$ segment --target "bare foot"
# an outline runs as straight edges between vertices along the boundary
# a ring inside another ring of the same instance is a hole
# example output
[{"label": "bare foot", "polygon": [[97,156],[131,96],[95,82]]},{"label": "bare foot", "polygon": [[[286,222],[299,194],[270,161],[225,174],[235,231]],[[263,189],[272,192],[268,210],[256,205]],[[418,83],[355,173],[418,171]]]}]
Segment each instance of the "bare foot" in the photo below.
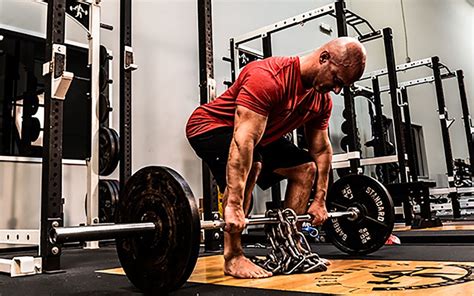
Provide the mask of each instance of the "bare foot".
[{"label": "bare foot", "polygon": [[322,262],[323,260],[324,265],[329,266],[331,265],[331,261],[329,261],[329,260],[324,258],[320,258],[321,260]]},{"label": "bare foot", "polygon": [[247,258],[243,255],[237,255],[237,256],[226,259],[224,265],[224,274],[232,276],[236,278],[264,278],[272,276],[272,273],[263,269],[252,262]]}]

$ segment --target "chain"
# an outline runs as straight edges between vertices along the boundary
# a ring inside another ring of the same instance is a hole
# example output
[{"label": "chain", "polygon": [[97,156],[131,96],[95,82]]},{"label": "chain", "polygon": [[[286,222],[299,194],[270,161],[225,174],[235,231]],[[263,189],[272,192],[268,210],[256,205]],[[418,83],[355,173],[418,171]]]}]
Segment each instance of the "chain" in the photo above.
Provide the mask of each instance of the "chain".
[{"label": "chain", "polygon": [[290,208],[282,210],[279,209],[267,211],[266,216],[278,218],[278,223],[267,224],[265,229],[269,241],[271,245],[271,250],[265,259],[253,259],[255,263],[265,269],[270,271],[274,274],[282,274],[305,273],[320,271],[326,271],[328,263],[326,259],[320,258],[317,254],[312,252],[310,247],[304,235],[298,230],[297,223],[297,214]]}]

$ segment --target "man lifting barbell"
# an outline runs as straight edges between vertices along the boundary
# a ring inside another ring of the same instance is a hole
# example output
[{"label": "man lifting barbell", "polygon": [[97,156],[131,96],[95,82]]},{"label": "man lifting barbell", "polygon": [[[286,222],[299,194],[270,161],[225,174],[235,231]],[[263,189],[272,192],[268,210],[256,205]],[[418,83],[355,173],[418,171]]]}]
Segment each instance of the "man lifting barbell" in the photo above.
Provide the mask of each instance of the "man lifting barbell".
[{"label": "man lifting barbell", "polygon": [[[305,211],[312,186],[316,186],[315,201],[308,210],[306,215],[285,215],[285,223],[303,222],[322,223],[325,217],[329,217],[323,228],[329,241],[342,251],[355,255],[369,254],[382,247],[393,229],[394,219],[393,202],[386,188],[378,181],[368,176],[352,174],[338,179],[329,189],[325,206],[328,169],[331,153],[326,129],[318,130],[318,121],[324,128],[329,116],[331,105],[319,106],[324,103],[330,104],[329,89],[338,93],[343,85],[347,85],[359,76],[363,69],[365,58],[365,51],[356,40],[343,38],[328,43],[300,61],[296,58],[276,58],[264,61],[277,75],[270,81],[284,77],[293,82],[294,89],[286,88],[294,97],[286,97],[290,110],[282,107],[283,100],[266,106],[270,107],[267,117],[249,109],[262,104],[253,95],[269,95],[265,99],[271,98],[271,89],[262,88],[255,92],[255,77],[263,72],[268,75],[268,69],[247,69],[248,73],[240,77],[243,87],[239,92],[239,98],[230,101],[229,105],[237,114],[228,115],[221,123],[228,123],[232,131],[228,137],[224,160],[229,156],[229,183],[225,179],[225,169],[218,177],[219,186],[226,187],[226,220],[200,221],[198,207],[192,190],[179,173],[170,168],[152,165],[140,169],[127,179],[121,193],[116,215],[116,224],[67,227],[61,227],[57,221],[52,221],[48,230],[51,241],[59,245],[67,242],[90,241],[115,238],[118,256],[123,269],[130,281],[140,290],[151,295],[163,295],[180,287],[187,281],[197,263],[201,229],[225,228],[225,254],[230,254],[225,261],[226,273],[236,276],[255,277],[265,277],[271,275],[249,261],[243,254],[240,242],[240,229],[246,225],[269,224],[281,225],[282,219],[268,212],[265,218],[243,219],[243,213],[246,202],[255,183],[262,184],[265,178],[265,171],[270,169],[269,180],[278,180],[286,176],[290,179],[285,204],[296,209],[301,213]],[[296,126],[304,123],[310,142],[309,154],[283,141],[281,146],[273,146],[270,136],[281,135]],[[251,171],[252,154],[261,158],[261,171]],[[243,130],[254,136],[259,134],[249,130],[253,124],[260,127],[260,136],[246,141]],[[294,171],[310,188],[301,187],[300,181],[284,171]],[[317,264],[304,265],[301,272],[308,272],[319,266],[319,262],[311,262]],[[207,139],[208,143],[219,143],[214,134]],[[292,272],[297,267],[291,266],[291,270],[271,269],[276,272]],[[264,124],[255,124],[264,116]],[[242,104],[240,94],[247,94]],[[235,274],[240,267],[244,273]],[[216,155],[220,152],[215,146],[214,150]],[[278,125],[278,120],[288,125]],[[61,252],[57,246],[53,252]],[[199,138],[204,141],[204,132]],[[302,173],[297,171],[306,168]]]},{"label": "man lifting barbell", "polygon": [[[271,276],[271,273],[257,266],[244,256],[240,239],[241,233],[245,226],[245,213],[248,209],[251,193],[256,183],[264,190],[282,179],[288,180],[284,206],[294,209],[297,214],[309,213],[313,218],[312,224],[317,225],[322,224],[328,217],[325,203],[332,152],[327,129],[332,107],[332,101],[328,91],[338,94],[344,86],[348,86],[360,78],[365,68],[366,52],[362,44],[355,39],[347,37],[341,37],[331,41],[318,48],[310,54],[302,57],[273,57],[250,63],[243,69],[235,83],[217,99],[196,109],[191,116],[187,124],[186,133],[191,145],[196,152],[209,166],[216,180],[220,190],[224,192],[224,217],[225,221],[224,246],[224,273],[240,278],[259,278]],[[304,126],[309,148],[308,152],[301,150],[282,136],[301,126]],[[314,201],[307,210],[307,204],[312,192],[314,192]]]},{"label": "man lifting barbell", "polygon": [[[130,281],[139,289],[149,295],[164,295],[181,287],[188,279],[195,267],[199,253],[200,230],[223,228],[227,222],[222,220],[200,221],[197,203],[189,185],[179,173],[170,168],[159,166],[146,166],[134,173],[127,181],[121,193],[116,216],[117,223],[87,226],[60,227],[56,220],[51,223],[50,240],[59,244],[78,241],[90,241],[115,238],[118,256],[123,269]],[[352,174],[342,177],[332,184],[327,194],[328,220],[323,226],[327,238],[338,248],[346,253],[358,256],[371,253],[382,247],[393,229],[394,223],[393,202],[386,188],[378,181],[368,176]],[[285,273],[297,269],[302,272],[319,269],[319,262],[313,254],[305,253],[310,249],[302,247],[289,257],[298,257],[298,261],[304,260],[307,264],[288,266],[288,258],[283,258],[286,266],[282,269],[278,259],[265,262]],[[268,211],[265,218],[252,218],[245,221],[247,225],[277,224],[277,229],[282,220]],[[281,213],[285,223],[309,221],[313,220],[310,214],[296,216],[285,209]],[[295,239],[289,230],[290,240]]]}]

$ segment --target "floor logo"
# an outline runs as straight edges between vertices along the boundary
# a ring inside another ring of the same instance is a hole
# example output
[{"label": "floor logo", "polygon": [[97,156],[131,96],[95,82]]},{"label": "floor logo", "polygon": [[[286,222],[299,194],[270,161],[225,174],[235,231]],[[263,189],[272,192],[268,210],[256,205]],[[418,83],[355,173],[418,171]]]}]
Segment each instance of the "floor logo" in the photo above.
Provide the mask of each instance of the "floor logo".
[{"label": "floor logo", "polygon": [[321,287],[337,286],[344,287],[349,292],[353,292],[359,290],[382,291],[414,290],[443,287],[448,286],[462,284],[467,282],[474,281],[473,266],[459,263],[428,263],[424,264],[419,262],[411,263],[393,262],[395,263],[383,264],[363,265],[342,270],[335,270],[331,272],[322,274],[316,279],[316,286]]}]

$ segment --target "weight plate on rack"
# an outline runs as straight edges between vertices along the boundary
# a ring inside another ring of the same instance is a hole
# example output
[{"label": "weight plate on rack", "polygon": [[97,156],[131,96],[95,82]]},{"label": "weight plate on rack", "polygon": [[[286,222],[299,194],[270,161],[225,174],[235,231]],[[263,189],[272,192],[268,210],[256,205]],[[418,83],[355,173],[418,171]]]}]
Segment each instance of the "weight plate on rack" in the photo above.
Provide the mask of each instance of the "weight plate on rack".
[{"label": "weight plate on rack", "polygon": [[29,141],[33,142],[37,140],[39,138],[41,130],[41,125],[40,120],[36,117],[31,117],[30,120],[30,135]]},{"label": "weight plate on rack", "polygon": [[200,222],[198,210],[194,196],[186,181],[175,171],[166,167],[151,166],[140,169],[127,182],[120,198],[120,204],[117,214],[117,223],[154,222],[157,226],[157,231],[153,234],[117,239],[117,252],[122,266],[130,281],[137,287],[147,294],[154,295],[163,295],[180,287],[187,281],[195,266],[198,257],[200,240]]},{"label": "weight plate on rack", "polygon": [[392,232],[394,224],[394,206],[390,195],[385,187],[378,181],[373,178],[363,175],[347,175],[334,183],[330,188],[327,198],[326,204],[328,212],[335,211],[346,211],[353,206],[360,211],[359,217],[354,220],[347,217],[329,218],[324,225],[324,229],[328,238],[332,241],[335,246],[346,253],[359,255],[371,253],[383,246]]},{"label": "weight plate on rack", "polygon": [[343,133],[347,135],[348,134],[350,134],[351,130],[350,125],[348,121],[345,121],[341,124],[340,131]]},{"label": "weight plate on rack", "polygon": [[[113,223],[115,220],[115,213],[116,213],[119,200],[119,181],[110,179],[103,179],[99,181],[99,192],[98,190],[99,205],[98,214],[100,223]],[[87,195],[86,193],[85,202],[85,210],[86,216],[88,215],[87,204]]]},{"label": "weight plate on rack", "polygon": [[115,220],[115,215],[119,199],[119,193],[118,189],[114,183],[118,183],[118,180],[99,180],[99,219],[100,223],[113,223]]},{"label": "weight plate on rack", "polygon": [[120,150],[119,137],[116,131],[110,128],[101,125],[99,132],[99,174],[103,176],[110,175],[116,168],[118,164],[120,157]]},{"label": "weight plate on rack", "polygon": [[109,83],[108,70],[104,67],[106,66],[102,65],[99,70],[99,86],[100,92],[104,92],[106,89]]},{"label": "weight plate on rack", "polygon": [[109,116],[109,112],[113,111],[112,110],[108,97],[101,93],[99,96],[99,120],[101,124],[105,123]]}]

